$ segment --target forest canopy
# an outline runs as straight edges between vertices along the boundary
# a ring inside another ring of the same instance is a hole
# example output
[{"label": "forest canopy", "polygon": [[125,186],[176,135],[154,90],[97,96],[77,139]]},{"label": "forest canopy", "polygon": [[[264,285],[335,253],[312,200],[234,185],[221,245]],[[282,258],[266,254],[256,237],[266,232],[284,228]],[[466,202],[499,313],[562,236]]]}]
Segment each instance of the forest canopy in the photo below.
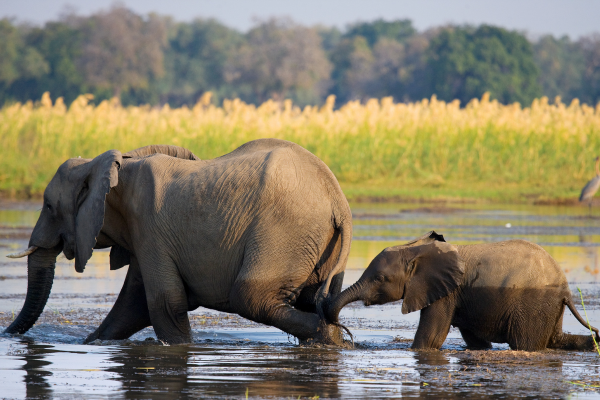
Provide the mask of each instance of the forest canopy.
[{"label": "forest canopy", "polygon": [[303,26],[285,17],[257,22],[248,32],[240,32],[212,19],[196,19],[190,22],[178,22],[169,17],[154,14],[142,16],[122,6],[116,6],[87,17],[70,14],[39,27],[16,23],[9,19],[0,19],[0,104],[40,99],[47,90],[53,98],[62,97],[69,104],[81,93],[92,93],[96,102],[117,96],[124,105],[146,104],[178,106],[195,104],[204,93],[211,92],[213,103],[220,104],[225,98],[239,98],[248,103],[259,104],[268,99],[292,99],[297,105],[323,104],[328,94],[336,95],[338,105],[354,100],[365,101],[371,98],[391,97],[397,102],[417,101],[434,95],[446,101],[457,99],[464,105],[472,98],[480,98],[484,93],[504,104],[517,102],[526,107],[539,96],[560,97],[564,103],[576,99],[594,105],[600,101],[600,33],[572,40],[568,37],[555,38],[549,35],[531,41],[523,33],[492,26],[444,26],[420,32],[407,20],[362,22],[349,25],[345,30],[323,26]]}]

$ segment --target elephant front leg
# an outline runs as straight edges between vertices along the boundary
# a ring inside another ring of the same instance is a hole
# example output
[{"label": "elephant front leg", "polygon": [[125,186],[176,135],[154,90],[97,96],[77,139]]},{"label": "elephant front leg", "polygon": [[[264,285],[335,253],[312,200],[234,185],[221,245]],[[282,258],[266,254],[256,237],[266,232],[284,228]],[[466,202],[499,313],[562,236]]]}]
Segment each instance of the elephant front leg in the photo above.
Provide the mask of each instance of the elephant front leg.
[{"label": "elephant front leg", "polygon": [[439,300],[421,310],[419,325],[413,342],[412,349],[439,349],[447,337],[453,317],[455,307],[452,294]]},{"label": "elephant front leg", "polygon": [[116,340],[125,339],[142,329],[151,325],[150,317],[147,304],[144,284],[137,259],[131,255],[131,261],[124,284],[115,304],[100,326],[96,331],[91,334],[85,339],[84,343],[88,343],[97,339],[106,340]]}]

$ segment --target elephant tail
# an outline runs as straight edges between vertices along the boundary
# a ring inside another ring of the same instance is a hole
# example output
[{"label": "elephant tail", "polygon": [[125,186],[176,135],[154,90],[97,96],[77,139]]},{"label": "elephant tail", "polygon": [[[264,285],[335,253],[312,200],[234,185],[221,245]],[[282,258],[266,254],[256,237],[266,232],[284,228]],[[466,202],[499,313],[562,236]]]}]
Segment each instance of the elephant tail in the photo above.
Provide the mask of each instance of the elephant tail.
[{"label": "elephant tail", "polygon": [[352,237],[352,228],[351,217],[340,220],[336,227],[340,231],[341,245],[337,261],[335,265],[317,292],[316,303],[317,309],[320,316],[324,318],[323,305],[325,300],[329,294],[329,290],[333,277],[344,270],[349,256]]},{"label": "elephant tail", "polygon": [[589,322],[589,321],[584,320],[577,310],[574,306],[572,299],[568,297],[564,299],[564,303],[579,322],[585,327],[589,329],[595,333],[595,335],[596,341],[600,341],[600,333],[598,329],[594,327],[593,328]]}]

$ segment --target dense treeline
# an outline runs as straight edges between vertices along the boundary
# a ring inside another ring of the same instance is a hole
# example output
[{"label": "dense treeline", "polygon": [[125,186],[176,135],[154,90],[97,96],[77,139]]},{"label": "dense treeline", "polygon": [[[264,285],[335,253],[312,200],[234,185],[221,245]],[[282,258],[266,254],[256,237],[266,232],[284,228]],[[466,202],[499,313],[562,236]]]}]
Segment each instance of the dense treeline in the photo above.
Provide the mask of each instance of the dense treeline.
[{"label": "dense treeline", "polygon": [[565,103],[577,98],[582,102],[595,105],[600,99],[600,35],[596,34],[573,41],[566,37],[544,36],[532,43],[520,33],[491,26],[446,26],[422,32],[417,32],[408,19],[389,22],[381,20],[353,25],[344,31],[327,27],[305,27],[287,19],[276,19],[260,22],[245,34],[212,20],[197,19],[189,23],[177,22],[168,17],[154,15],[140,16],[125,8],[118,6],[88,17],[67,15],[42,27],[18,25],[7,19],[0,20],[0,103],[38,99],[48,90],[54,98],[63,97],[68,104],[82,93],[93,93],[96,102],[116,96],[125,104],[167,104],[175,106],[195,104],[203,92],[213,92],[212,101],[219,105],[224,98],[239,98],[245,102],[257,104],[269,99],[281,100],[289,97],[298,105],[322,104],[327,94],[336,94],[337,103],[390,96],[399,102],[415,101],[435,95],[442,100],[460,99],[462,105],[488,91],[491,98],[506,104],[516,102],[527,105],[535,98],[544,95],[550,97],[560,96]]}]

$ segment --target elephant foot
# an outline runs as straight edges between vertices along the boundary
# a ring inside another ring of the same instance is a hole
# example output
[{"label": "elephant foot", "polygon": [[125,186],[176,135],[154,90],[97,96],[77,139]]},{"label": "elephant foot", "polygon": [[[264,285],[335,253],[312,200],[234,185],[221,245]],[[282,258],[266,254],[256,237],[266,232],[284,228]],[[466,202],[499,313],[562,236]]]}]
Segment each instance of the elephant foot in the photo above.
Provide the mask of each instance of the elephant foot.
[{"label": "elephant foot", "polygon": [[94,332],[87,336],[83,343],[86,344],[88,344],[94,341],[99,338],[100,334],[99,333],[100,329],[99,328],[94,331]]},{"label": "elephant foot", "polygon": [[[300,344],[305,345],[321,345],[348,348],[353,348],[354,346],[353,338],[349,330],[339,323],[326,323],[325,321],[321,321],[315,337],[299,340]],[[348,333],[350,337],[350,341],[344,338],[344,332]]]}]

